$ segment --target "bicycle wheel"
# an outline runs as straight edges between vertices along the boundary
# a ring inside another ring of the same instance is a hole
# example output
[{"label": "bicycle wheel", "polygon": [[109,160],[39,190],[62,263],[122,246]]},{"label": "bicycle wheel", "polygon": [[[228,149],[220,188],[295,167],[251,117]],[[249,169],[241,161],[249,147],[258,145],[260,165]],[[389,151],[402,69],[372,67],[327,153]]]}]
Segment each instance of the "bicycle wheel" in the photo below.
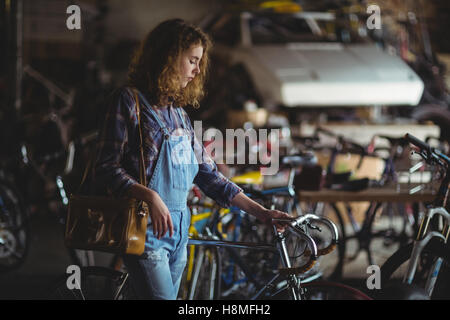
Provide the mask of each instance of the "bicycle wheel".
[{"label": "bicycle wheel", "polygon": [[344,277],[349,274],[353,275],[358,274],[361,276],[365,275],[366,269],[360,266],[381,265],[403,244],[409,242],[413,234],[413,231],[408,221],[406,210],[401,204],[381,203],[371,202],[364,210],[364,215],[360,215],[363,211],[361,207],[356,212],[348,204],[345,209],[351,222],[347,227],[346,236],[346,248],[344,264],[345,268]]},{"label": "bicycle wheel", "polygon": [[[373,300],[373,299],[361,291],[357,289],[341,283],[326,281],[314,281],[306,283],[302,283],[301,287],[303,290],[303,299],[306,300]],[[271,285],[271,290],[267,291],[264,296],[262,296],[263,299],[284,300],[291,300],[292,298],[287,285],[287,280],[284,279],[275,284]]]},{"label": "bicycle wheel", "polygon": [[[432,239],[424,248],[419,259],[416,272],[411,284],[421,288],[425,288],[429,274],[437,258],[441,258],[442,262],[431,297],[433,299],[449,299],[450,287],[450,251],[448,246],[436,239]],[[412,242],[396,251],[392,256],[388,258],[381,268],[381,283],[382,289],[389,286],[396,280],[401,280],[405,274],[412,254],[413,246]]]},{"label": "bicycle wheel", "polygon": [[198,247],[196,251],[196,257],[194,266],[194,270],[191,281],[188,298],[190,300],[216,300],[220,299],[221,285],[221,257],[217,247]]},{"label": "bicycle wheel", "polygon": [[0,184],[0,272],[10,271],[11,270],[17,268],[24,262],[28,252],[30,236],[30,229],[26,210],[24,206],[22,198],[14,186],[13,186],[3,181]]},{"label": "bicycle wheel", "polygon": [[371,300],[373,299],[361,291],[355,288],[348,286],[344,284],[340,283],[325,281],[314,281],[309,283],[304,284],[300,285],[305,289],[305,296],[306,300]]},{"label": "bicycle wheel", "polygon": [[76,276],[76,272],[72,274],[66,274],[60,277],[51,288],[47,297],[56,300],[123,300],[138,299],[131,285],[131,282],[128,278],[128,274],[126,273],[103,267],[97,267],[84,267],[79,269],[79,280]]}]

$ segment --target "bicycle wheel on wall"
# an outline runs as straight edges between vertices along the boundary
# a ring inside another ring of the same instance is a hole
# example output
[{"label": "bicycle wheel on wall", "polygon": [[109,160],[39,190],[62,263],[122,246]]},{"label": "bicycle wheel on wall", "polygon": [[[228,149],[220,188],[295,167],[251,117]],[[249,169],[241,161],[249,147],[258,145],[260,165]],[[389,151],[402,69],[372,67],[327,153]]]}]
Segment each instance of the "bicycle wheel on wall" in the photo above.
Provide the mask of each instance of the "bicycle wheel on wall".
[{"label": "bicycle wheel on wall", "polygon": [[[449,247],[437,239],[432,239],[424,248],[419,258],[416,272],[411,284],[421,288],[425,288],[429,274],[434,265],[436,259],[441,258],[442,262],[439,272],[436,276],[436,283],[431,294],[431,299],[448,299],[450,291],[450,252]],[[389,258],[386,261],[381,268],[381,283],[382,289],[387,288],[395,282],[402,281],[403,277],[406,273],[413,249],[413,242],[402,247]]]},{"label": "bicycle wheel on wall", "polygon": [[47,298],[55,300],[123,300],[136,299],[137,297],[131,285],[131,281],[128,278],[128,274],[108,268],[102,267],[96,267],[84,267],[79,269],[79,280],[76,275],[77,271],[71,274],[66,274],[60,277],[48,291]]},{"label": "bicycle wheel on wall", "polygon": [[23,200],[15,187],[3,181],[0,184],[0,272],[10,271],[11,270],[19,267],[24,261],[28,253],[30,237],[30,229],[27,212]]}]

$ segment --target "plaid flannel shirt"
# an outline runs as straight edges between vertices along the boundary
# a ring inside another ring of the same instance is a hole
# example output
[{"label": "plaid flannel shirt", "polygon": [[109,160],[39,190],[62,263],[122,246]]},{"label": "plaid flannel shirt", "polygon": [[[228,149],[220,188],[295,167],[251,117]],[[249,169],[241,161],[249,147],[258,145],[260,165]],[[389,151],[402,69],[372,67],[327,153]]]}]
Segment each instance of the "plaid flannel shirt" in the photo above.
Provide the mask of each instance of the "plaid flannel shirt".
[{"label": "plaid flannel shirt", "polygon": [[[95,161],[93,166],[92,181],[94,185],[94,190],[106,190],[106,193],[119,197],[124,195],[130,187],[139,182],[140,142],[135,104],[135,98],[130,88],[124,87],[113,92],[107,105],[106,115],[100,130]],[[207,195],[223,207],[229,207],[234,196],[242,190],[219,172],[215,163],[208,155],[205,149],[195,136],[191,122],[186,112],[181,108],[188,132],[191,136],[192,145],[195,150],[200,152],[202,158],[199,164],[199,171],[193,182]],[[151,114],[143,100],[139,98],[143,142],[144,160],[147,184],[152,175],[163,139],[163,134],[157,122]],[[170,105],[165,107],[157,107],[151,106],[166,125],[170,132],[176,132],[182,128],[182,122],[175,107]]]}]

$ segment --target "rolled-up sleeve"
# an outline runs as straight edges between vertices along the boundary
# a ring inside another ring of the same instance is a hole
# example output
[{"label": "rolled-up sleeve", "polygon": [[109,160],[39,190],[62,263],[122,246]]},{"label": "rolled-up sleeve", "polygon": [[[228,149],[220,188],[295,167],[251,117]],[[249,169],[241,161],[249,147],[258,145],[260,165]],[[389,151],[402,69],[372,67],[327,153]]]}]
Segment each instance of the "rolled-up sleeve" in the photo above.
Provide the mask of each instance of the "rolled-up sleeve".
[{"label": "rolled-up sleeve", "polygon": [[199,172],[193,182],[209,197],[213,199],[222,207],[226,208],[230,207],[233,199],[242,189],[230,181],[218,171],[215,163],[213,166],[206,163],[200,163],[199,166]]},{"label": "rolled-up sleeve", "polygon": [[202,143],[196,137],[189,118],[185,111],[183,110],[185,121],[191,129],[191,136],[193,143],[194,152],[199,163],[199,170],[197,175],[194,180],[194,182],[206,195],[214,200],[222,207],[226,208],[230,207],[233,199],[236,195],[242,191],[242,189],[225,177],[218,169],[216,164],[211,157],[210,157]]},{"label": "rolled-up sleeve", "polygon": [[127,91],[122,89],[114,92],[108,102],[106,116],[100,129],[96,157],[94,162],[93,181],[97,188],[100,186],[104,190],[113,195],[119,197],[123,196],[132,185],[138,183],[135,178],[128,174],[122,165],[124,155],[128,146],[128,139],[130,130],[130,126],[133,122],[133,117],[135,117],[135,113],[131,113],[130,110],[134,103]]}]

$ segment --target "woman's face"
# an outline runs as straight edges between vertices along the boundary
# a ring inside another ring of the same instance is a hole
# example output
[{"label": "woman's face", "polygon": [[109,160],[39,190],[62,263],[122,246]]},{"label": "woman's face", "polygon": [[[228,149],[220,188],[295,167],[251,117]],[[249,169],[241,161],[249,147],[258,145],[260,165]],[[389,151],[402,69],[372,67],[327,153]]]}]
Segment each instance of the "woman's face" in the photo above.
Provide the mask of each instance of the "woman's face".
[{"label": "woman's face", "polygon": [[180,69],[181,75],[180,73],[181,88],[185,88],[189,82],[193,80],[195,76],[200,73],[200,63],[203,53],[203,47],[200,45],[193,45],[188,49],[181,55],[181,59],[180,63],[181,63]]}]

